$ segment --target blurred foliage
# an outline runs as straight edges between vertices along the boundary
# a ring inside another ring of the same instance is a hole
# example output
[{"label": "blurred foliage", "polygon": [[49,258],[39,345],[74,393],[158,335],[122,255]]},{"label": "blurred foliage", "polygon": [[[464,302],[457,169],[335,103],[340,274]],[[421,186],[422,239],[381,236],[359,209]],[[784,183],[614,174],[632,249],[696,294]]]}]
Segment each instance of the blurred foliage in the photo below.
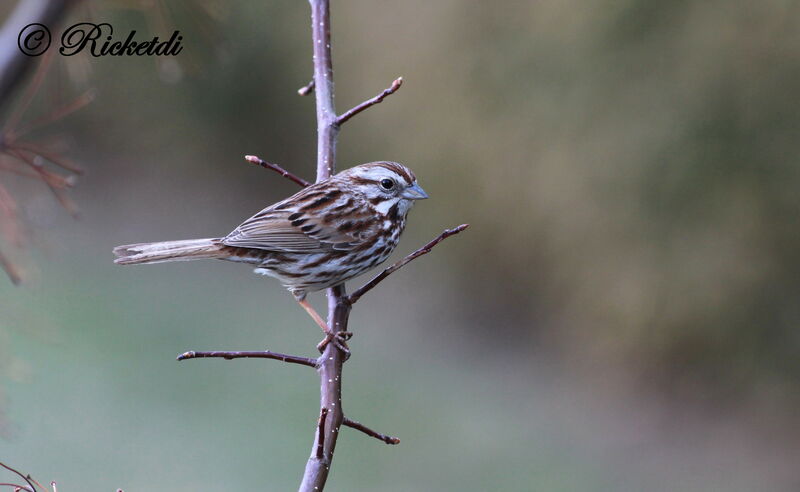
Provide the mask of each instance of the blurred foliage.
[{"label": "blurred foliage", "polygon": [[[411,166],[432,198],[414,209],[399,253],[409,252],[447,227],[469,221],[473,227],[370,293],[353,313],[354,358],[347,368],[346,399],[352,417],[403,439],[398,449],[385,449],[356,435],[343,435],[331,484],[332,490],[517,490],[533,480],[544,490],[792,490],[800,478],[788,457],[800,444],[795,431],[800,345],[800,234],[797,226],[800,146],[800,7],[797,2],[607,0],[490,2],[351,0],[333,5],[337,107],[341,112],[405,76],[402,90],[345,125],[339,145],[340,167],[378,159],[393,159]],[[312,375],[266,363],[171,362],[174,355],[186,349],[268,348],[304,354],[318,334],[277,284],[255,277],[239,266],[211,262],[126,269],[111,266],[110,249],[120,243],[224,234],[245,217],[294,191],[294,185],[242,161],[253,153],[311,179],[315,154],[313,99],[295,95],[312,74],[306,2],[224,2],[210,35],[189,2],[171,2],[171,23],[184,33],[181,77],[166,76],[151,58],[89,59],[96,101],[55,130],[73,136],[72,157],[89,169],[73,197],[85,210],[77,225],[51,202],[32,194],[23,207],[37,234],[39,272],[20,291],[4,285],[0,336],[27,365],[5,402],[18,437],[0,446],[36,463],[13,463],[39,476],[79,478],[101,458],[106,471],[92,484],[135,490],[153,473],[172,490],[230,488],[269,481],[277,491],[295,486],[311,440],[317,392]],[[121,31],[157,29],[144,11],[98,7],[91,13]],[[57,336],[31,337],[29,327],[57,325]]]}]

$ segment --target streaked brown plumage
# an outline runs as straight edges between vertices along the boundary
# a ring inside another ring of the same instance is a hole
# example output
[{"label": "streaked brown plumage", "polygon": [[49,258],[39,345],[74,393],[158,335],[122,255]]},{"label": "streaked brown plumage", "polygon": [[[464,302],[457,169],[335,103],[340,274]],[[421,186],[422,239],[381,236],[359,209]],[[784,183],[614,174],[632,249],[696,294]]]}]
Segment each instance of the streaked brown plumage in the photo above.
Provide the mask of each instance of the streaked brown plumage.
[{"label": "streaked brown plumage", "polygon": [[405,226],[407,214],[415,200],[427,198],[411,170],[396,162],[380,161],[360,165],[341,172],[330,178],[307,187],[290,197],[264,209],[245,221],[225,237],[124,245],[114,249],[117,264],[143,264],[201,259],[220,259],[256,265],[255,271],[275,277],[288,289],[326,332],[325,324],[305,300],[307,293],[338,285],[380,264],[391,255]]}]

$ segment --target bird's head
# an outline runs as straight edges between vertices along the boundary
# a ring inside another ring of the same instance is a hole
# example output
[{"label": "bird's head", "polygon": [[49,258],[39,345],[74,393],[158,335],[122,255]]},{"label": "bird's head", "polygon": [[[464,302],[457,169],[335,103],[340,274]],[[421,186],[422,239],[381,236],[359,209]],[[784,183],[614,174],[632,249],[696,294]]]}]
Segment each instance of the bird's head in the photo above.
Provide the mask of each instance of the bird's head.
[{"label": "bird's head", "polygon": [[404,217],[415,201],[428,198],[427,193],[417,184],[415,175],[410,169],[398,163],[389,161],[379,161],[359,165],[341,172],[337,176],[351,191],[360,195],[373,205],[378,212],[384,215],[396,213]]}]

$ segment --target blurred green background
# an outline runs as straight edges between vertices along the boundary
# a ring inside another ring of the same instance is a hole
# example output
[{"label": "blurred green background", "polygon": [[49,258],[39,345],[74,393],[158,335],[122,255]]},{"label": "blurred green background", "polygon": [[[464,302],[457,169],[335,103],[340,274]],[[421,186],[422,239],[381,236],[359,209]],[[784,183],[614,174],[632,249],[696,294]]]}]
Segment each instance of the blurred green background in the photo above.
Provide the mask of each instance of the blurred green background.
[{"label": "blurred green background", "polygon": [[[339,144],[339,168],[386,158],[411,166],[432,198],[415,207],[396,258],[411,251],[446,228],[468,221],[473,227],[398,273],[363,299],[351,316],[353,358],[345,367],[345,413],[403,441],[393,448],[349,430],[341,434],[328,490],[788,491],[800,488],[798,414],[800,329],[800,199],[800,3],[793,1],[552,0],[507,2],[339,0],[332,4],[336,103],[340,112],[377,93],[402,74],[402,90],[345,125]],[[311,74],[309,10],[306,2],[185,1],[83,2],[64,23],[109,21],[120,34],[135,28],[144,37],[182,31],[185,48],[174,60],[132,57],[56,57],[30,110],[30,119],[92,87],[95,102],[31,137],[68,143],[63,153],[87,169],[71,196],[82,211],[74,221],[40,183],[13,182],[12,188],[31,238],[20,248],[0,239],[0,248],[24,270],[20,288],[0,278],[0,459],[64,490],[291,490],[297,488],[312,442],[318,410],[318,380],[313,370],[267,361],[173,360],[188,349],[264,349],[312,356],[321,334],[277,282],[251,274],[247,267],[218,261],[123,268],[112,264],[111,248],[124,243],[223,235],[252,213],[294,192],[294,184],[242,160],[253,153],[312,179],[316,152],[313,99],[295,95]],[[3,20],[16,2],[0,7]]]}]

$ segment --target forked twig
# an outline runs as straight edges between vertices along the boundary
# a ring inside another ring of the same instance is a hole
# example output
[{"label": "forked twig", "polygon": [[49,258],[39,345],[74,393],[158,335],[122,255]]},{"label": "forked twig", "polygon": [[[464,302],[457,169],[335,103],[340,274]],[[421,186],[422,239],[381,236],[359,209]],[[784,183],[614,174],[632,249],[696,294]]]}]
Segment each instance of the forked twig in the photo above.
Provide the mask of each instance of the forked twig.
[{"label": "forked twig", "polygon": [[[25,475],[17,470],[1,462],[0,461],[0,466],[8,470],[22,478],[30,487],[30,489],[22,485],[22,488],[31,492],[36,492],[36,489],[34,485],[31,480],[33,480],[29,475]],[[12,484],[8,484],[11,486],[17,486]]]},{"label": "forked twig", "polygon": [[364,294],[373,288],[387,277],[407,264],[417,258],[430,252],[438,244],[445,239],[461,232],[468,228],[470,224],[463,224],[452,229],[447,229],[437,237],[417,250],[395,263],[385,269],[371,280],[348,296],[348,300],[351,305],[358,301]]},{"label": "forked twig", "polygon": [[[60,167],[77,175],[83,174],[83,169],[70,161],[53,152],[47,150],[39,145],[27,142],[15,142],[9,146],[12,149],[17,151],[22,150],[38,156]],[[74,179],[72,176],[73,182],[74,185]]]},{"label": "forked twig", "polygon": [[246,155],[245,159],[249,162],[274,171],[286,178],[303,187],[308,187],[311,183],[300,177],[299,177],[276,164],[268,162],[254,155]]},{"label": "forked twig", "polygon": [[284,362],[302,365],[314,368],[317,368],[317,359],[290,355],[267,351],[208,351],[204,352],[200,351],[188,351],[176,357],[178,361],[200,358],[222,358],[228,360],[240,358],[261,358],[277,360]]},{"label": "forked twig", "polygon": [[378,95],[358,105],[337,117],[336,122],[337,125],[341,125],[356,115],[372,106],[380,103],[387,97],[397,91],[402,86],[403,80],[402,76],[394,80],[391,86]]},{"label": "forked twig", "polygon": [[[29,485],[23,485],[4,482],[0,483],[0,487],[13,487],[15,492],[19,491],[32,492],[38,492],[40,488],[43,492],[58,492],[57,484],[54,480],[50,482],[50,490],[40,482],[35,479],[29,474],[26,475],[11,467],[1,462],[0,461],[0,466],[8,470],[22,478]],[[123,489],[117,489],[116,492],[123,492]]]},{"label": "forked twig", "polygon": [[360,431],[370,436],[380,440],[390,445],[395,445],[400,443],[400,439],[395,437],[388,436],[377,432],[356,421],[350,419],[344,416],[343,425],[344,425]]},{"label": "forked twig", "polygon": [[15,490],[15,492],[24,490],[26,491],[30,490],[26,486],[13,483],[9,483],[4,482],[0,483],[0,487],[13,487]]},{"label": "forked twig", "polygon": [[49,189],[53,195],[62,206],[66,210],[76,219],[79,215],[77,206],[68,196],[61,192],[61,187],[54,183],[52,173],[49,173],[41,164],[37,162],[36,158],[41,156],[34,155],[30,156],[22,151],[12,150],[8,153],[28,164],[33,170],[40,174],[42,180]]}]

